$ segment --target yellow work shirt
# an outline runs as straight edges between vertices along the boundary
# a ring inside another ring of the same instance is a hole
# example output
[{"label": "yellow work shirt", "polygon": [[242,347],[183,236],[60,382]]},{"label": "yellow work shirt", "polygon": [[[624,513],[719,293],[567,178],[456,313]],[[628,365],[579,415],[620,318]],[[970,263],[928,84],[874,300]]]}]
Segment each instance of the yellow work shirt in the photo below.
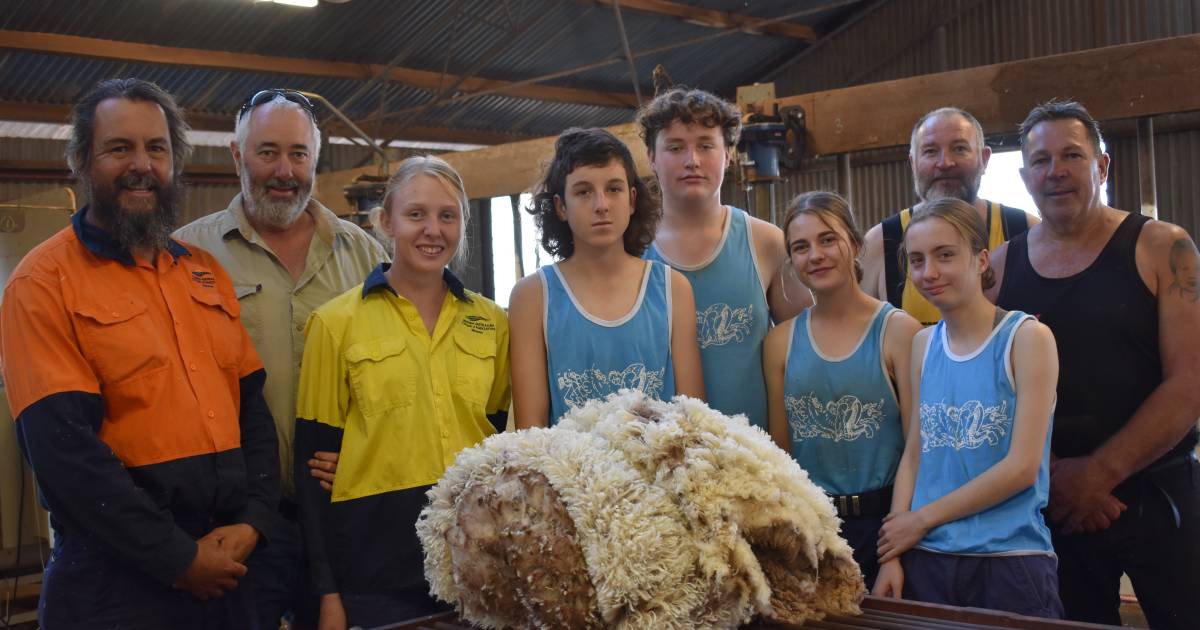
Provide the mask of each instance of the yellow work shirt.
[{"label": "yellow work shirt", "polygon": [[197,245],[212,254],[230,275],[239,304],[242,322],[263,362],[267,374],[264,395],[275,422],[281,468],[281,487],[284,497],[294,497],[292,468],[296,389],[304,343],[304,329],[311,313],[327,301],[362,283],[370,272],[388,257],[382,245],[358,226],[340,218],[313,198],[304,210],[313,218],[315,229],[300,277],[295,279],[249,222],[239,193],[225,210],[205,216],[177,230],[174,236],[180,240]]},{"label": "yellow work shirt", "polygon": [[[494,302],[466,289],[448,270],[443,273],[448,290],[431,336],[414,304],[393,292],[386,279],[387,264],[380,264],[360,287],[350,290],[319,308],[309,320],[297,399],[297,422],[311,422],[341,431],[340,458],[331,498],[334,503],[400,490],[435,484],[460,450],[477,444],[497,430],[493,422],[501,424],[511,396],[508,348],[509,333],[506,315]],[[298,463],[308,455],[297,452]]]}]

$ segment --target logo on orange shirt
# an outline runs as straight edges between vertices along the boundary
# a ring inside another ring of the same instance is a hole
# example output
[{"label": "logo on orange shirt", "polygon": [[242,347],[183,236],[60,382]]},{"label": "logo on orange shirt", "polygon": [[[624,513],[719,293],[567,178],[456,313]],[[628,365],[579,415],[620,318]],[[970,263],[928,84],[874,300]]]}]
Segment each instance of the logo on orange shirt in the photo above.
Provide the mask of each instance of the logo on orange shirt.
[{"label": "logo on orange shirt", "polygon": [[215,288],[215,276],[209,271],[191,271],[191,277],[192,281],[206,288]]}]

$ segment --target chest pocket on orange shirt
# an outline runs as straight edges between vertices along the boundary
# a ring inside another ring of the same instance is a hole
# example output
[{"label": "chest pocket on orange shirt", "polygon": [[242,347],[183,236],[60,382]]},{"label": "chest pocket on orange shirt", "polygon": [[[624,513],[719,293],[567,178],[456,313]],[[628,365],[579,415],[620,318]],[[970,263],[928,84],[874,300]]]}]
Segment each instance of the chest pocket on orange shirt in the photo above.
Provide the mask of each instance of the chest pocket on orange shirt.
[{"label": "chest pocket on orange shirt", "polygon": [[235,299],[227,298],[215,290],[193,284],[189,285],[189,292],[194,301],[198,302],[200,306],[198,316],[207,330],[212,354],[220,367],[237,371],[241,363],[244,345],[242,324],[239,319],[240,309]]},{"label": "chest pocket on orange shirt", "polygon": [[495,373],[496,345],[494,334],[478,333],[460,328],[454,332],[454,340],[458,351],[456,355],[456,372],[455,393],[465,400],[482,405],[486,405],[492,388]]},{"label": "chest pocket on orange shirt", "polygon": [[348,347],[345,354],[351,391],[354,401],[366,418],[377,416],[391,409],[411,405],[415,396],[416,378],[416,365],[408,354],[405,340],[401,338],[386,338],[357,343]]},{"label": "chest pocket on orange shirt", "polygon": [[168,364],[169,350],[162,336],[153,333],[154,328],[145,303],[133,295],[123,294],[103,300],[91,299],[75,307],[76,320],[83,352],[96,370],[102,385],[112,385],[165,368]]}]

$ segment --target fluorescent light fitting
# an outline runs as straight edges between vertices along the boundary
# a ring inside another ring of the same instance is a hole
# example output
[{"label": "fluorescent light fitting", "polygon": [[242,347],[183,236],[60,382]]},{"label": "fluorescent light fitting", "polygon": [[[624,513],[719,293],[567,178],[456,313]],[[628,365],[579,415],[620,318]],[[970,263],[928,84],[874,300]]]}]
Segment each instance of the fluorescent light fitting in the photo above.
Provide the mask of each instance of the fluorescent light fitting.
[{"label": "fluorescent light fitting", "polygon": [[276,3],[309,8],[317,6],[319,0],[255,0],[255,2],[272,2]]}]

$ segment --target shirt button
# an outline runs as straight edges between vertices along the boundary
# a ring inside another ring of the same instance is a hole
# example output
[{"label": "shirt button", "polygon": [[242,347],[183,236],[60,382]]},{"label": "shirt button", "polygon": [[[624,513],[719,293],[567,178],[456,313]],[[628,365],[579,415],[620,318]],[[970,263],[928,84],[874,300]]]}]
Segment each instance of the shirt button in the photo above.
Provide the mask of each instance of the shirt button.
[{"label": "shirt button", "polygon": [[111,314],[112,317],[117,317],[119,316],[119,312],[115,311],[111,312]]},{"label": "shirt button", "polygon": [[303,332],[304,326],[301,324],[296,324],[295,328],[297,332]]},{"label": "shirt button", "polygon": [[209,410],[206,415],[210,418],[214,418],[215,417],[215,413],[213,410]]},{"label": "shirt button", "polygon": [[190,363],[189,365],[189,369],[193,371],[197,371],[197,367],[195,363]]}]

